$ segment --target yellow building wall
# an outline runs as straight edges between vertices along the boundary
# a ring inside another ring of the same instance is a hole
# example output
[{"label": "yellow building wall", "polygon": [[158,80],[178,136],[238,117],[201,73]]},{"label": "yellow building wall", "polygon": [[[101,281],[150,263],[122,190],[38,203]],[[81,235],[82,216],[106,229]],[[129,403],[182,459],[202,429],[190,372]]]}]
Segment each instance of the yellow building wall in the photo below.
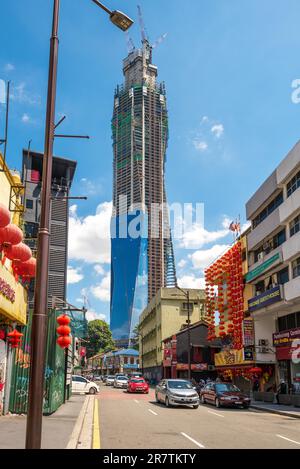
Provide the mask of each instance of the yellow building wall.
[{"label": "yellow building wall", "polygon": [[[0,313],[9,319],[20,323],[25,326],[26,322],[27,294],[26,289],[21,284],[15,280],[10,268],[10,261],[6,260],[4,267],[0,262],[0,279],[2,279],[15,291],[15,301],[13,304],[0,293]],[[12,176],[8,168],[4,163],[2,155],[0,153],[0,168],[5,170],[0,172],[0,201],[5,207],[9,209],[10,195],[11,186],[15,184],[19,181],[19,177]],[[11,217],[11,222],[19,222],[19,214],[15,217]]]}]

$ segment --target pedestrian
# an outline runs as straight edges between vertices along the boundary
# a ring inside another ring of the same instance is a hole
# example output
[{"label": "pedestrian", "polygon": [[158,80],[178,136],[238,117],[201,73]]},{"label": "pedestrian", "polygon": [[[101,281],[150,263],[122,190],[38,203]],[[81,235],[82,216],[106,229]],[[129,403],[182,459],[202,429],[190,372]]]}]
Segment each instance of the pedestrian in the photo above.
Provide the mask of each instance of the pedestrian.
[{"label": "pedestrian", "polygon": [[257,379],[256,378],[253,384],[253,392],[258,392],[259,390],[259,380]]},{"label": "pedestrian", "polygon": [[280,404],[279,399],[279,394],[287,394],[287,385],[283,379],[280,382],[279,386],[278,386],[276,394],[276,398],[277,404]]}]

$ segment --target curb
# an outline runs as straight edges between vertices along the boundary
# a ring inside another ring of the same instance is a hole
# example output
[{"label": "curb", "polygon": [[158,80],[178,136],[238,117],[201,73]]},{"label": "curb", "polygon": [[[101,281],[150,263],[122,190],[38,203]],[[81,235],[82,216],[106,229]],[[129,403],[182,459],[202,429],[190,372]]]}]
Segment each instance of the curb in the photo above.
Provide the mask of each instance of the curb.
[{"label": "curb", "polygon": [[261,411],[262,412],[266,412],[281,415],[294,418],[300,419],[300,413],[298,414],[296,414],[292,412],[282,411],[259,406],[251,405],[250,404],[250,408]]},{"label": "curb", "polygon": [[82,407],[79,415],[75,425],[66,449],[92,449],[93,418],[94,404],[94,396],[88,395],[85,400]]}]

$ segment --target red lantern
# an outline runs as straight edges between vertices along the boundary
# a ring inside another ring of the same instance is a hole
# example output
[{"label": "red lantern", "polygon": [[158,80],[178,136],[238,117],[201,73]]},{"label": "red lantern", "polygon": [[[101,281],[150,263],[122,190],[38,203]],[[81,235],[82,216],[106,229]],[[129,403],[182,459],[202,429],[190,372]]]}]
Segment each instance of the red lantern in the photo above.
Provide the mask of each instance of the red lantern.
[{"label": "red lantern", "polygon": [[15,329],[13,331],[7,334],[8,340],[12,348],[16,348],[20,346],[21,344],[21,337],[24,335]]},{"label": "red lantern", "polygon": [[15,245],[20,243],[23,239],[23,234],[21,229],[17,226],[13,224],[10,224],[3,228],[0,228],[0,244],[1,244],[5,247],[10,247],[11,245]]},{"label": "red lantern", "polygon": [[57,340],[57,344],[62,348],[66,348],[71,344],[72,340],[70,336],[60,336]]},{"label": "red lantern", "polygon": [[21,262],[16,268],[16,273],[20,275],[23,279],[27,279],[34,278],[36,274],[36,259],[32,257],[27,261],[25,262]]},{"label": "red lantern", "polygon": [[72,340],[69,334],[71,333],[71,329],[69,326],[71,320],[65,313],[57,318],[57,324],[58,322],[59,326],[57,329],[57,333],[59,336],[57,340],[57,344],[62,348],[67,348],[72,342]]},{"label": "red lantern", "polygon": [[30,248],[25,244],[21,242],[20,244],[10,246],[9,248],[5,249],[5,256],[9,259],[15,263],[28,261],[31,257],[32,256],[32,252]]},{"label": "red lantern", "polygon": [[2,204],[0,204],[0,228],[3,228],[7,226],[10,222],[10,213],[8,209]]}]

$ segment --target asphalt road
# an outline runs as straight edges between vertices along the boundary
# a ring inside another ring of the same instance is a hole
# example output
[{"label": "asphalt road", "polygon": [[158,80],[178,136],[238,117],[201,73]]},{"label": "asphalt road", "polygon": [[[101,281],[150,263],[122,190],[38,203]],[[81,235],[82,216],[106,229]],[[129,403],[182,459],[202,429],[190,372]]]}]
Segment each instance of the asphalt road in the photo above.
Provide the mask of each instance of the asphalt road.
[{"label": "asphalt road", "polygon": [[129,394],[124,390],[101,386],[100,392],[98,396],[99,420],[101,449],[236,449],[300,449],[300,419],[252,410],[236,409],[218,409],[210,405],[200,405],[198,410],[186,407],[168,408],[155,402],[154,391],[150,390],[149,395]]}]

